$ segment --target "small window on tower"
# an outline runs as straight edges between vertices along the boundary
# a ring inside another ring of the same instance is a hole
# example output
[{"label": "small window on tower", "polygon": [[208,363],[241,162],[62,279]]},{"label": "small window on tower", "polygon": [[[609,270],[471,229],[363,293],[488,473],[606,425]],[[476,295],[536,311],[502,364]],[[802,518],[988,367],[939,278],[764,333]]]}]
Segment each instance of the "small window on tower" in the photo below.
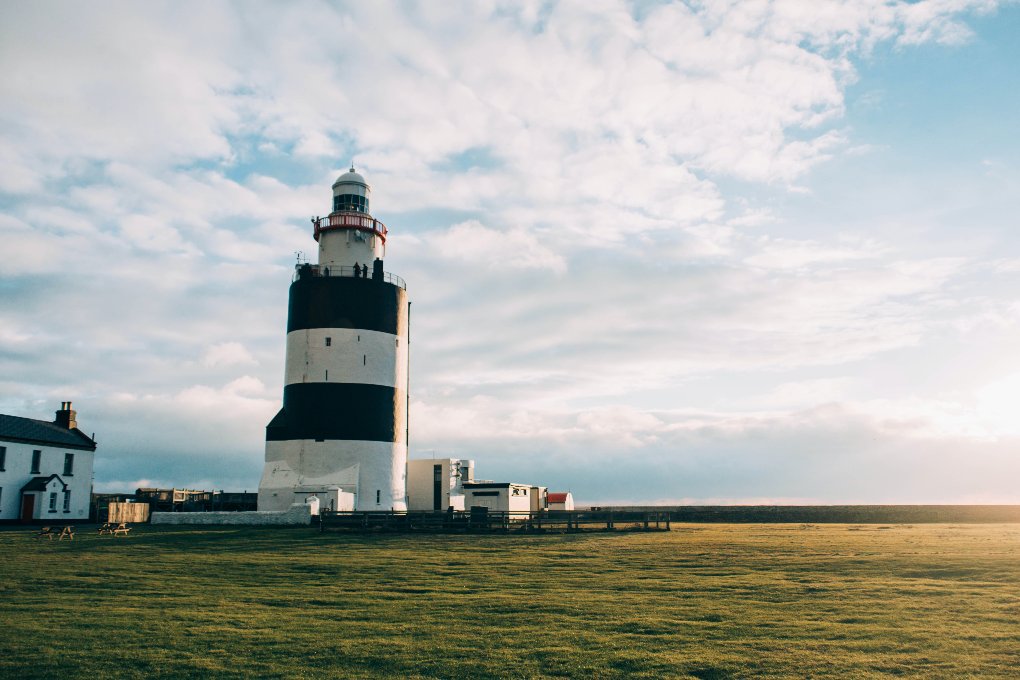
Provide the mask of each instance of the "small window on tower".
[{"label": "small window on tower", "polygon": [[367,365],[367,355],[363,355],[363,365]]},{"label": "small window on tower", "polygon": [[326,347],[330,347],[331,345],[331,337],[326,337],[325,340],[325,345]]},{"label": "small window on tower", "polygon": [[381,490],[377,490],[376,499],[376,504],[380,504],[381,502]]}]

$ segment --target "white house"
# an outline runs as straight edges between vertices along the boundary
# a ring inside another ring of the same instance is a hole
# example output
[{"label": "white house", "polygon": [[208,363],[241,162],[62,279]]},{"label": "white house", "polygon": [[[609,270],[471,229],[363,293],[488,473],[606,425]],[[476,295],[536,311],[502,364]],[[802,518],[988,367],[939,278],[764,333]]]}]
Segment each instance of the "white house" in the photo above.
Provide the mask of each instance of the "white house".
[{"label": "white house", "polygon": [[474,460],[448,459],[419,459],[409,460],[407,464],[407,508],[412,511],[445,511],[451,507],[455,510],[461,511],[465,510],[464,484],[472,482],[474,478]]},{"label": "white house", "polygon": [[53,422],[0,414],[0,520],[43,521],[59,522],[88,519],[92,487],[94,456],[97,442],[77,428],[76,415],[69,402],[63,402]]}]

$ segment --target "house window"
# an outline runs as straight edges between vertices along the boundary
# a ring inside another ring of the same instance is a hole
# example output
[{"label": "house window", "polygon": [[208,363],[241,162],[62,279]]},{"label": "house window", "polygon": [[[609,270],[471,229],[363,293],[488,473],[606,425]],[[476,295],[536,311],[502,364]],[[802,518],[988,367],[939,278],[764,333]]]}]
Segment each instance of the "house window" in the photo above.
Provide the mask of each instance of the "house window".
[{"label": "house window", "polygon": [[325,345],[326,347],[330,347],[331,345],[331,337],[326,337],[325,340]]},{"label": "house window", "polygon": [[0,471],[5,471],[6,453],[6,447],[0,445]]},{"label": "house window", "polygon": [[63,510],[66,514],[70,512],[70,502],[71,494],[70,490],[65,490],[63,496]]},{"label": "house window", "polygon": [[64,466],[64,470],[63,474],[68,476],[72,476],[73,472],[74,454],[70,453],[65,453]]},{"label": "house window", "polygon": [[377,490],[376,499],[376,504],[380,504],[381,502],[381,490]]},{"label": "house window", "polygon": [[3,489],[4,488],[0,487],[0,503],[2,503],[2,495]]},{"label": "house window", "polygon": [[33,450],[32,454],[31,463],[31,474],[40,474],[41,454],[41,450]]},{"label": "house window", "polygon": [[56,512],[57,498],[57,492],[51,492],[49,498],[49,512]]},{"label": "house window", "polygon": [[367,355],[363,355],[363,365],[367,365]]}]

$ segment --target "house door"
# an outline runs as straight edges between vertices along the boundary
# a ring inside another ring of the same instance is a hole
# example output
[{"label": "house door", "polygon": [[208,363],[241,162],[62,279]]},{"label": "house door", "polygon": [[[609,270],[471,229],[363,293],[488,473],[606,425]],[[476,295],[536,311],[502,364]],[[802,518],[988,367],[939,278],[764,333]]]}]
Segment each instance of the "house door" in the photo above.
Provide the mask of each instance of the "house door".
[{"label": "house door", "polygon": [[433,506],[433,511],[439,511],[443,509],[442,504],[443,499],[442,486],[443,477],[442,472],[442,465],[434,465]]},{"label": "house door", "polygon": [[22,496],[21,513],[21,521],[30,521],[33,519],[35,494],[25,494]]}]

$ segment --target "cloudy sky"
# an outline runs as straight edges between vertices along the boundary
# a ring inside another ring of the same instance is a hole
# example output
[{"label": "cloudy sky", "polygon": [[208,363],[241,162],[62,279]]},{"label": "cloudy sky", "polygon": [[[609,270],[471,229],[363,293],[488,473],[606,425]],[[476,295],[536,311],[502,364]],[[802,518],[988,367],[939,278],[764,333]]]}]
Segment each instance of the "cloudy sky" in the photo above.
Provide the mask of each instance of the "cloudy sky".
[{"label": "cloudy sky", "polygon": [[806,0],[677,2],[588,0],[581,2],[145,2],[6,2],[0,14],[0,412],[49,419],[61,400],[74,399],[81,427],[99,440],[96,490],[130,490],[141,484],[254,490],[262,468],[264,428],[282,399],[287,293],[296,252],[316,256],[308,217],[330,211],[332,182],[352,161],[373,186],[373,213],[391,228],[386,268],[405,278],[413,301],[411,455],[475,458],[480,476],[569,488],[580,502],[1020,502],[1020,5],[992,0]]}]

